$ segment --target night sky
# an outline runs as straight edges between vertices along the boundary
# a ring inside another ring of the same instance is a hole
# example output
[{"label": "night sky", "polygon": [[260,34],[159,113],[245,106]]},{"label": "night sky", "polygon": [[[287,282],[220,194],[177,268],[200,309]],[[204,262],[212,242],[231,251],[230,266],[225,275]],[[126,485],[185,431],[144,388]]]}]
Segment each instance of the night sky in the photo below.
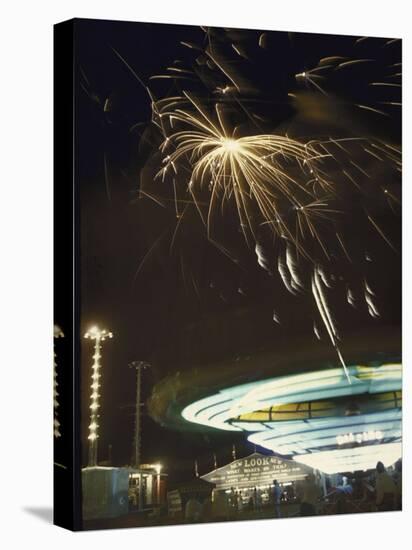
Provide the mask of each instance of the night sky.
[{"label": "night sky", "polygon": [[[188,26],[79,20],[76,24],[76,91],[77,175],[81,191],[81,279],[82,334],[93,324],[112,331],[115,338],[103,342],[102,397],[99,460],[108,460],[108,446],[112,445],[112,465],[123,465],[131,462],[135,389],[135,372],[127,367],[132,360],[146,360],[153,365],[143,376],[144,400],[148,398],[154,384],[166,376],[200,363],[217,361],[274,349],[279,341],[293,343],[295,334],[311,334],[313,314],[308,304],[280,293],[278,285],[245,253],[237,266],[198,237],[201,231],[199,221],[192,218],[170,252],[170,242],[162,239],[176,219],[152,201],[138,201],[138,191],[147,176],[144,171],[157,157],[152,154],[158,145],[150,124],[151,113],[149,95],[133,73],[146,85],[151,75],[160,74],[177,59],[193,65],[193,49],[183,47],[180,41],[203,44],[205,33],[201,28]],[[266,124],[272,128],[283,128],[300,124],[300,135],[310,134],[310,123],[289,103],[288,94],[296,88],[295,74],[306,70],[325,56],[352,55],[354,38],[269,32],[265,39],[270,47],[258,50],[259,31],[236,31],[239,35],[238,43],[247,45],[250,56],[238,68],[245,82],[252,82],[260,92],[258,100],[251,91],[249,99],[257,113],[268,115]],[[232,445],[236,443],[239,457],[254,451],[242,436],[181,432],[162,427],[151,418],[143,408],[142,462],[160,461],[173,479],[191,478],[194,459],[198,459],[201,474],[212,469],[214,451],[220,465],[230,461]],[[370,251],[376,260],[368,277],[379,291],[382,315],[378,323],[400,327],[400,257],[378,239]],[[378,137],[384,134],[391,143],[399,143],[400,124],[397,116],[375,118],[361,112],[357,118],[346,122]],[[370,40],[360,44],[362,57],[378,59],[377,64],[386,66],[399,56],[399,50],[381,40]],[[373,328],[377,324],[363,311],[347,311],[336,297],[341,332]],[[92,344],[83,340],[81,364],[82,372],[82,411],[88,411],[89,385]],[[364,102],[371,91],[360,85],[361,77],[355,72],[341,86],[342,97],[349,101]],[[389,229],[391,240],[399,246],[400,217],[393,216]],[[87,462],[87,412],[82,419],[83,465]],[[285,313],[283,326],[272,321],[273,302]],[[153,81],[153,87],[164,92],[174,84]],[[360,238],[361,230],[353,221],[353,242]],[[142,264],[142,260],[155,243],[154,250]],[[232,239],[229,219],[226,235]]]}]

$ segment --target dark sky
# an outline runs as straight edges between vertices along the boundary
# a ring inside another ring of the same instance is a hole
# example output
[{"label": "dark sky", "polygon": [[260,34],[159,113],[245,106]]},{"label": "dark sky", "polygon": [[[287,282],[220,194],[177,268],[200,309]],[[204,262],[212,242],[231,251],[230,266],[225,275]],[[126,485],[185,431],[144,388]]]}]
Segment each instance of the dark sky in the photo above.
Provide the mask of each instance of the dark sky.
[{"label": "dark sky", "polygon": [[[144,398],[148,397],[153,385],[167,375],[207,360],[219,360],[275,347],[277,339],[285,337],[291,325],[303,332],[312,330],[301,321],[306,316],[312,320],[308,306],[291,301],[287,327],[279,327],[272,322],[272,298],[278,300],[276,287],[263,271],[246,261],[246,273],[194,238],[198,233],[177,243],[171,256],[168,245],[161,245],[135,277],[137,269],[148,250],[171,223],[147,201],[143,206],[136,201],[142,167],[146,165],[150,151],[147,129],[150,121],[150,101],[143,86],[114,51],[119,53],[146,85],[151,75],[161,73],[176,59],[188,59],[194,53],[181,45],[181,41],[202,43],[205,35],[200,28],[172,25],[93,21],[82,20],[76,23],[77,172],[81,190],[82,333],[95,323],[114,332],[114,338],[104,343],[99,460],[106,460],[109,443],[113,446],[113,464],[118,465],[130,462],[132,446],[135,375],[128,367],[129,361],[142,359],[152,363],[152,368],[144,374]],[[270,54],[255,57],[245,76],[275,98],[273,124],[282,124],[294,115],[286,95],[295,85],[294,75],[314,65],[322,56],[350,54],[354,38],[322,35],[299,35],[271,32],[267,39],[272,42]],[[213,467],[212,453],[216,451],[220,465],[230,460],[233,441],[237,443],[240,455],[253,450],[240,438],[219,434],[204,435],[173,431],[156,424],[144,410],[142,461],[147,462],[160,460],[175,478],[187,477],[196,457],[203,473]],[[390,294],[399,282],[399,256],[391,259],[395,267],[382,278],[387,255],[374,268],[375,283]],[[88,390],[92,350],[91,343],[85,342],[82,349],[82,411],[88,411]],[[399,292],[384,306],[385,322],[399,324]],[[377,48],[382,63],[390,62],[393,52],[382,50],[382,42],[363,45],[362,56],[376,56]],[[342,321],[351,326],[370,324],[370,319],[362,313]],[[363,93],[354,82],[346,82],[344,92],[347,98]],[[385,131],[396,141],[399,125],[385,121]],[[87,459],[87,419],[83,417],[83,460]],[[260,32],[244,33],[246,43],[255,41]],[[246,299],[236,291],[242,284],[248,291]],[[400,221],[394,227],[395,237]]]}]

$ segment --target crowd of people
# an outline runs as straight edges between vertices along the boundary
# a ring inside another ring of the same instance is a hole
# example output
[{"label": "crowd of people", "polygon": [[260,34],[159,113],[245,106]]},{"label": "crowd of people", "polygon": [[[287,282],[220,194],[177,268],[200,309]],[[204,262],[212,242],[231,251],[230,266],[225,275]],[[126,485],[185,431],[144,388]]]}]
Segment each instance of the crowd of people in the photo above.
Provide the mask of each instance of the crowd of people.
[{"label": "crowd of people", "polygon": [[343,475],[341,483],[331,488],[331,491],[326,495],[326,499],[334,504],[334,509],[332,513],[348,513],[354,511],[393,511],[402,509],[402,462],[400,458],[395,464],[390,474],[386,469],[382,462],[377,463],[375,471],[366,476],[358,475],[349,479]]},{"label": "crowd of people", "polygon": [[333,505],[333,511],[328,513],[348,513],[356,511],[379,511],[400,510],[402,506],[402,461],[400,459],[389,474],[381,461],[377,463],[375,472],[366,476],[357,476],[352,479],[342,476],[340,483],[333,487],[325,494],[314,474],[310,474],[292,490],[288,487],[284,487],[275,479],[267,492],[263,492],[256,487],[251,491],[236,490],[232,488],[227,492],[213,490],[211,497],[202,501],[194,496],[188,499],[185,506],[185,518],[187,522],[233,519],[244,512],[258,512],[271,510],[274,517],[281,518],[284,514],[285,504],[292,502],[298,504],[298,511],[291,515],[311,516],[326,512],[325,504]]}]

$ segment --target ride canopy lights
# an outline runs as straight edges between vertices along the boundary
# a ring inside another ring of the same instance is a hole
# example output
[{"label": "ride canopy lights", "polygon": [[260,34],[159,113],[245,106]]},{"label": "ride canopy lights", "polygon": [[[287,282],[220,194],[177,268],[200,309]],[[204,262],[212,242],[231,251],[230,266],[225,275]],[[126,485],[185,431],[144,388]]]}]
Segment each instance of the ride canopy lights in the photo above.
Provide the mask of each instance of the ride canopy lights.
[{"label": "ride canopy lights", "polygon": [[354,365],[348,368],[350,384],[340,368],[335,368],[273,378],[223,389],[217,393],[188,405],[182,412],[182,416],[188,421],[223,430],[247,432],[249,442],[327,473],[373,468],[379,459],[389,466],[401,456],[402,369],[401,364],[393,363],[375,366]]}]

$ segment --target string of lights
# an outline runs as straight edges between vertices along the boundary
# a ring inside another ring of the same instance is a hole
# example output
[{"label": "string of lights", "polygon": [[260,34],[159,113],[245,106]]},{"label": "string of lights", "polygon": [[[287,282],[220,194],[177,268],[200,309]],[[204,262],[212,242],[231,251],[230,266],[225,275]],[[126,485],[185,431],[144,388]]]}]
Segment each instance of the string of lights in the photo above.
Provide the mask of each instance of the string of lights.
[{"label": "string of lights", "polygon": [[97,449],[99,421],[100,396],[99,389],[101,385],[100,383],[101,373],[100,374],[101,365],[100,361],[101,357],[102,342],[107,338],[112,338],[113,334],[105,329],[100,329],[96,326],[95,326],[85,333],[84,338],[94,340],[94,351],[91,377],[92,381],[91,388],[92,392],[90,396],[90,419],[88,441],[89,439],[89,458],[88,463],[89,467],[97,466]]},{"label": "string of lights", "polygon": [[[57,364],[56,359],[57,355],[55,349],[54,352],[53,375],[53,403],[54,413],[53,428],[54,438],[58,438],[61,437],[61,424],[58,417],[58,411],[59,405],[58,396],[59,398],[58,385]],[[59,338],[64,337],[64,333],[58,325],[54,325],[54,338]]]}]

